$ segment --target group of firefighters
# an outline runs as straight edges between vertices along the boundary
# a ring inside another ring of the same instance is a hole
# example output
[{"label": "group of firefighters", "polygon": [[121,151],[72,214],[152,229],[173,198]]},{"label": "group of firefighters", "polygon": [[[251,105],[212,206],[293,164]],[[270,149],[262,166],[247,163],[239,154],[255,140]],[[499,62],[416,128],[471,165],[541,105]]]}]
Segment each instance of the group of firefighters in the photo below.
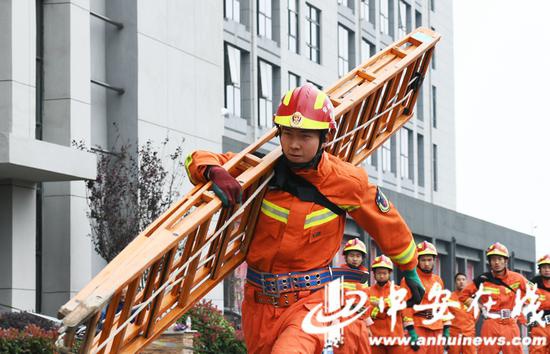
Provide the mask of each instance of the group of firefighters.
[{"label": "group of firefighters", "polygon": [[[396,325],[392,326],[388,312],[391,306],[388,302],[391,298],[390,291],[398,291],[401,287],[408,288],[404,281],[399,286],[390,281],[393,265],[391,259],[384,255],[375,257],[371,265],[375,282],[370,286],[355,287],[363,290],[369,297],[371,310],[367,312],[370,318],[366,321],[371,337],[384,338],[403,338],[405,331],[410,338],[409,347],[404,348],[402,342],[394,341],[377,341],[370,349],[373,354],[408,352],[429,353],[443,353],[446,346],[449,354],[498,353],[523,353],[521,338],[518,324],[528,325],[531,338],[538,337],[537,341],[531,340],[529,346],[529,353],[550,353],[550,255],[543,256],[536,262],[540,273],[529,281],[520,274],[508,269],[509,252],[505,246],[497,242],[489,246],[486,253],[490,271],[479,276],[469,282],[466,275],[460,272],[454,275],[454,290],[447,299],[450,306],[446,315],[434,321],[426,321],[435,317],[431,310],[415,310],[412,306],[402,310]],[[433,303],[442,299],[428,296],[436,283],[443,287],[443,280],[433,272],[438,254],[434,245],[426,241],[417,245],[418,268],[421,281],[426,291],[420,305]],[[351,239],[344,247],[345,267],[368,271],[362,264],[368,252],[365,245],[360,239]],[[540,304],[536,311],[542,312],[541,321],[532,321],[521,314],[516,317],[513,313],[517,301],[527,294],[529,286],[536,293],[536,301]],[[478,343],[473,339],[476,335],[476,323],[479,318],[471,305],[474,300],[478,302],[484,318]],[[419,337],[424,337],[424,343],[430,343],[426,338],[434,337],[433,344],[420,346],[416,344]],[[501,338],[499,342],[484,341],[484,338]],[[482,284],[483,295],[476,297]]]},{"label": "group of firefighters", "polygon": [[[484,322],[482,336],[499,335],[512,336],[519,335],[515,320],[509,316],[518,289],[525,291],[528,282],[520,275],[506,268],[508,256],[507,249],[498,243],[487,251],[491,272],[468,286],[464,274],[456,274],[456,290],[452,295],[453,301],[460,303],[460,307],[451,309],[455,318],[432,321],[434,314],[426,309],[415,311],[414,307],[431,303],[430,290],[437,285],[444,288],[441,278],[433,272],[437,251],[428,241],[416,245],[410,229],[379,187],[369,182],[366,170],[343,161],[323,150],[337,129],[332,102],[326,94],[309,83],[286,92],[272,121],[278,130],[282,153],[274,168],[274,174],[265,193],[246,259],[248,267],[242,307],[242,326],[248,353],[320,353],[326,349],[326,333],[305,330],[303,325],[309,314],[328,300],[324,288],[337,278],[344,278],[344,284],[368,293],[369,303],[361,316],[343,329],[343,342],[333,348],[333,353],[368,353],[409,351],[423,353],[442,353],[443,346],[421,345],[421,337],[474,335],[475,321],[465,309],[482,283],[494,302],[491,311],[500,314],[500,319],[489,319]],[[185,167],[191,183],[212,182],[212,188],[225,207],[234,207],[247,198],[236,178],[238,169],[228,171],[222,167],[235,154],[195,151],[186,158]],[[363,265],[366,249],[359,240],[353,240],[345,249],[346,265],[335,268],[330,265],[339,251],[348,215],[371,236],[384,256],[376,257],[371,267],[376,283],[366,287],[366,269]],[[395,265],[403,276],[400,287],[407,290],[406,308],[400,311],[401,319],[392,331],[388,312],[391,307],[387,300],[393,285],[390,279]],[[370,346],[368,338],[372,336],[404,336],[411,339],[409,346]],[[544,297],[544,287],[550,287],[550,257],[545,257],[539,263],[541,274],[539,290]],[[532,334],[545,335],[548,330],[540,325],[532,328]],[[480,346],[480,353],[497,353],[498,347]],[[449,347],[452,352],[472,352],[473,347]],[[504,353],[519,352],[518,346],[503,346]]]}]

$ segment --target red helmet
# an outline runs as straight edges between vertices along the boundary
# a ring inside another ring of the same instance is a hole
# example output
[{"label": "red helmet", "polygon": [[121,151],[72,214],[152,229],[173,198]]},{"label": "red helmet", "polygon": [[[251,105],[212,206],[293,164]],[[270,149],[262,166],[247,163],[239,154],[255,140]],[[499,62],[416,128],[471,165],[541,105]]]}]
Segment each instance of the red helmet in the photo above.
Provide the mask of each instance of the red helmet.
[{"label": "red helmet", "polygon": [[431,243],[426,241],[424,241],[417,245],[417,252],[418,256],[427,255],[431,255],[436,256],[438,255],[436,247]]},{"label": "red helmet", "polygon": [[371,264],[371,269],[381,268],[385,268],[391,270],[393,270],[393,264],[390,258],[384,255],[383,255],[376,257],[373,261],[372,266]]},{"label": "red helmet", "polygon": [[319,130],[329,130],[336,129],[336,123],[334,117],[334,108],[327,94],[320,90],[310,83],[306,84],[288,91],[283,98],[279,106],[273,121],[275,125],[293,128]]},{"label": "red helmet", "polygon": [[508,250],[505,246],[498,242],[494,243],[495,244],[490,245],[486,252],[486,256],[497,255],[509,258],[509,254]]},{"label": "red helmet", "polygon": [[351,251],[356,251],[361,252],[365,257],[367,254],[367,250],[366,246],[360,239],[356,238],[349,240],[346,244],[343,250],[343,254],[346,254],[346,252]]},{"label": "red helmet", "polygon": [[537,261],[537,265],[539,268],[543,265],[547,264],[550,265],[550,254],[546,254]]}]

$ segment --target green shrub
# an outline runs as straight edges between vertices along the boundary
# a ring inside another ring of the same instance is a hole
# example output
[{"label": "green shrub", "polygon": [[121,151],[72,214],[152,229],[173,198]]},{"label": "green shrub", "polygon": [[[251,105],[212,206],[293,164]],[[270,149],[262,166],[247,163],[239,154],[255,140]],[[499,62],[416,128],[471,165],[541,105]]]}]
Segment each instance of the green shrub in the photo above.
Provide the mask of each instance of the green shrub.
[{"label": "green shrub", "polygon": [[234,327],[224,318],[220,310],[215,307],[211,301],[202,300],[189,310],[186,315],[179,319],[177,323],[185,323],[188,316],[191,317],[192,329],[197,331],[194,340],[194,350],[198,353],[211,353],[246,354],[246,348],[240,331],[236,331]]},{"label": "green shrub", "polygon": [[31,354],[38,353],[42,353],[53,354],[55,340],[58,334],[55,329],[46,330],[41,328],[34,324],[29,324],[22,330],[16,328],[0,329],[0,353],[20,354],[27,353]]}]

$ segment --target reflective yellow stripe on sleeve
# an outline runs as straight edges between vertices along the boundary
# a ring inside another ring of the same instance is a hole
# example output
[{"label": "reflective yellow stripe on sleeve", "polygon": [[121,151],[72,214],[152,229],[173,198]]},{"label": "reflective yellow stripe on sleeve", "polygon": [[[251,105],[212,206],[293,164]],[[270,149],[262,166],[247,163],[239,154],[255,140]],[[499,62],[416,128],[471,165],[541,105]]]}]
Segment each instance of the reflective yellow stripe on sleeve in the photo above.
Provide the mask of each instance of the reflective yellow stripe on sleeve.
[{"label": "reflective yellow stripe on sleeve", "polygon": [[192,157],[192,153],[186,157],[184,165],[186,170],[187,175],[192,184],[194,184],[195,186],[196,182],[193,179],[189,169],[189,167],[193,160]]},{"label": "reflective yellow stripe on sleeve", "polygon": [[406,264],[408,263],[414,258],[416,246],[416,245],[413,239],[411,241],[407,248],[396,256],[392,256],[390,257],[394,263],[399,264]]}]

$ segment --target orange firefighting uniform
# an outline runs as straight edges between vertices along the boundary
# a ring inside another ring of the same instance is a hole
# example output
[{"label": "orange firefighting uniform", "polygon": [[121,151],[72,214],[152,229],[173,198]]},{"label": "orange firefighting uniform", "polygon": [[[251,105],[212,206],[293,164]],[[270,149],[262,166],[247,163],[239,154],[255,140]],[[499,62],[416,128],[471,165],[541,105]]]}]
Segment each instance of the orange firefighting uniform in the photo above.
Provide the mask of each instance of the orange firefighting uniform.
[{"label": "orange firefighting uniform", "polygon": [[[345,226],[345,215],[337,215],[320,205],[310,202],[305,202],[282,190],[271,189],[266,192],[246,260],[249,267],[261,272],[280,273],[310,270],[330,265],[334,256],[339,249]],[[323,153],[316,169],[299,169],[294,172],[311,183],[331,201],[342,208],[364,229],[374,238],[383,252],[388,255],[403,270],[414,269],[417,263],[415,244],[411,233],[406,224],[395,208],[381,208],[377,202],[378,190],[376,186],[369,183],[366,172],[327,153]],[[317,304],[324,301],[324,290],[312,292],[302,291],[298,294],[299,300],[287,307],[278,307],[256,301],[256,295],[262,290],[247,281],[242,308],[242,325],[246,343],[249,353],[321,353],[324,342],[323,334],[314,335],[303,332],[301,325],[303,318]],[[204,151],[196,151],[186,158],[185,164],[190,180],[195,183],[205,182],[204,173],[207,165],[222,165],[232,157],[233,153],[217,154]],[[359,338],[365,337],[365,333],[348,331],[344,328],[344,349],[350,353],[361,351]]]},{"label": "orange firefighting uniform", "polygon": [[[458,307],[449,307],[449,310],[454,317],[451,321],[450,333],[452,345],[449,345],[448,354],[476,354],[476,348],[473,343],[473,339],[475,336],[475,331],[476,319],[474,316],[473,310],[467,312],[468,306],[461,302],[459,300],[460,291],[457,290],[451,293],[451,297],[449,302],[454,304]],[[466,337],[470,337],[472,341],[470,344],[466,345],[460,342]]]},{"label": "orange firefighting uniform", "polygon": [[[375,307],[377,302],[384,301],[384,310],[379,312],[376,316],[371,316],[373,323],[369,328],[371,331],[373,337],[384,338],[392,338],[390,337],[401,338],[404,336],[403,323],[403,312],[398,310],[395,326],[392,331],[391,324],[391,318],[387,313],[391,305],[389,301],[391,286],[393,282],[389,281],[381,287],[377,282],[368,289],[370,294],[371,308],[370,314]],[[374,354],[395,354],[404,353],[403,348],[396,343],[395,345],[382,345],[371,346],[371,352]],[[400,286],[395,285],[395,291],[399,290]]]},{"label": "orange firefighting uniform", "polygon": [[[537,324],[531,328],[531,337],[546,337],[546,345],[540,344],[531,344],[529,347],[529,354],[550,354],[550,323],[547,323],[545,327]],[[538,300],[541,304],[538,311],[544,310],[546,314],[550,314],[550,292],[544,289],[538,288],[537,290]],[[543,280],[545,287],[550,288],[550,280]]]},{"label": "orange firefighting uniform", "polygon": [[[433,323],[427,325],[422,322],[428,319],[423,315],[424,311],[415,311],[411,308],[407,308],[404,310],[405,322],[409,322],[411,317],[414,323],[414,327],[419,337],[424,337],[427,342],[429,337],[434,337],[436,338],[442,336],[444,325],[450,325],[450,321],[444,322],[440,319]],[[437,274],[424,272],[419,269],[417,273],[425,288],[425,293],[420,305],[435,303],[434,300],[428,300],[429,293],[435,283],[440,283],[442,290],[444,286],[442,279]],[[428,354],[441,354],[445,351],[442,345],[421,345],[419,350],[415,352],[410,346],[406,348],[407,353]],[[404,277],[401,282],[401,287],[408,288],[409,297],[412,295],[406,283]]]},{"label": "orange firefighting uniform", "polygon": [[[490,312],[496,314],[501,310],[510,310],[510,313],[514,307],[516,294],[505,286],[496,284],[489,282],[483,282],[484,292],[490,292],[490,295],[483,295],[480,299],[480,304],[485,304],[490,296],[496,303],[490,307]],[[483,323],[481,333],[481,338],[496,337],[505,337],[506,340],[511,342],[514,337],[519,337],[520,335],[518,324],[518,319],[509,318],[503,319],[496,319],[486,318]],[[478,350],[478,354],[495,354],[502,350],[503,354],[521,354],[523,350],[521,345],[499,345],[496,342],[493,346],[482,342]],[[505,275],[499,277],[502,281],[510,286],[514,290],[520,289],[523,297],[526,293],[527,281],[521,274],[506,269]],[[465,302],[468,298],[473,297],[478,290],[474,282],[464,288],[459,297],[460,302]]]}]

